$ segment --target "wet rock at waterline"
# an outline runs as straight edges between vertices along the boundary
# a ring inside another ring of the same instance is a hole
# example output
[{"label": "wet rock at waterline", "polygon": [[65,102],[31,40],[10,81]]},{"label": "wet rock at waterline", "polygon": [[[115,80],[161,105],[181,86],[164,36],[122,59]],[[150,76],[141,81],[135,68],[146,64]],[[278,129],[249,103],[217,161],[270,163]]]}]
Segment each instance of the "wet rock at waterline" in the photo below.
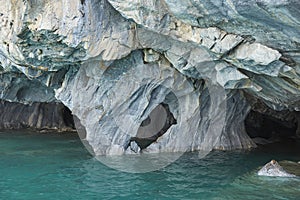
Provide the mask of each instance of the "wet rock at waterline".
[{"label": "wet rock at waterline", "polygon": [[258,171],[258,175],[261,176],[265,176],[282,177],[296,177],[296,175],[288,173],[286,170],[284,170],[282,166],[280,166],[278,162],[274,160],[272,160],[264,166]]},{"label": "wet rock at waterline", "polygon": [[280,121],[282,130],[289,130],[289,136],[300,135],[300,76],[300,51],[299,2],[290,0],[273,2],[267,1],[213,1],[197,2],[173,0],[158,1],[74,0],[64,0],[54,1],[45,0],[40,2],[24,1],[5,1],[0,4],[0,57],[1,99],[28,104],[39,102],[61,102],[71,110],[81,124],[79,130],[83,130],[85,143],[98,155],[112,155],[154,152],[170,152],[221,149],[248,149],[256,146],[251,137],[268,137],[273,134],[263,130],[266,126],[251,117],[253,112],[268,116],[261,118],[271,123]]}]

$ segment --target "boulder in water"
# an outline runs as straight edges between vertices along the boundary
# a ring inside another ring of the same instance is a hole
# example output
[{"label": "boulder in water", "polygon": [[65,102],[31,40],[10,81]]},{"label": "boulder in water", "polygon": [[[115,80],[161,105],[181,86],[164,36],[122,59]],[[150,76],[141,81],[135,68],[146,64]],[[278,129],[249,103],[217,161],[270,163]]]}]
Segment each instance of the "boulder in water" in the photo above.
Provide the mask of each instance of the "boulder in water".
[{"label": "boulder in water", "polygon": [[296,175],[292,174],[289,173],[284,170],[283,167],[281,167],[277,161],[273,160],[272,160],[264,166],[258,171],[258,175],[261,176],[265,176],[282,177],[296,177]]}]

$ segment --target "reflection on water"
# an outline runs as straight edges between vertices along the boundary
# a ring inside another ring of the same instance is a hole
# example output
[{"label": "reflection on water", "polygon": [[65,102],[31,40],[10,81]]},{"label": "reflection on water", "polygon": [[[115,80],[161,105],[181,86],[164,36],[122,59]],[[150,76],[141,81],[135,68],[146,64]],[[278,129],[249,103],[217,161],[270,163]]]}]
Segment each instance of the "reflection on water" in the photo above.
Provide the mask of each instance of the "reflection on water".
[{"label": "reflection on water", "polygon": [[[265,148],[249,151],[212,152],[201,160],[198,153],[186,153],[175,162],[165,168],[154,172],[133,174],[112,169],[104,165],[87,152],[76,135],[68,134],[64,135],[46,134],[41,135],[29,133],[0,133],[0,199],[264,199],[297,199],[300,195],[299,179],[260,177],[255,174],[258,168],[273,159],[299,161],[300,157],[298,149],[300,142],[285,147],[283,152],[278,146],[271,151]],[[290,151],[285,148],[291,146]]]},{"label": "reflection on water", "polygon": [[182,156],[182,155],[181,151],[180,153],[150,153],[144,154],[146,153],[138,154],[133,154],[118,156],[97,156],[96,159],[107,166],[120,171],[132,173],[144,173],[158,170],[162,168],[167,166],[175,161]]}]

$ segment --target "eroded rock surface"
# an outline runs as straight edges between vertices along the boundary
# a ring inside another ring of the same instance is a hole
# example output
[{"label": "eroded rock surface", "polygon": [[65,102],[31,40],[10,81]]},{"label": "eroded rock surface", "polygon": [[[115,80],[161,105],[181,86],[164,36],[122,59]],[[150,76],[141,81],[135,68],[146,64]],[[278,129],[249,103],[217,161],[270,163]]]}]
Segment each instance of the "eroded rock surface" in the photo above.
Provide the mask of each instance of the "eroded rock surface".
[{"label": "eroded rock surface", "polygon": [[[68,107],[77,118],[85,132],[84,139],[97,155],[145,152],[165,152],[222,149],[242,149],[255,147],[255,143],[247,135],[244,124],[244,120],[251,109],[264,113],[266,108],[256,108],[257,102],[261,102],[267,107],[276,111],[296,112],[300,110],[300,53],[299,46],[300,42],[299,1],[288,0],[272,2],[259,0],[245,1],[234,0],[226,1],[206,1],[152,0],[148,1],[132,0],[125,1],[113,0],[78,0],[6,1],[2,0],[0,6],[0,47],[1,99],[27,104],[34,102],[61,102]],[[160,134],[155,131],[150,131],[153,137],[150,144],[142,147],[132,139],[138,137],[139,127],[156,107],[165,103],[176,121]],[[299,117],[294,118],[299,121]]]}]

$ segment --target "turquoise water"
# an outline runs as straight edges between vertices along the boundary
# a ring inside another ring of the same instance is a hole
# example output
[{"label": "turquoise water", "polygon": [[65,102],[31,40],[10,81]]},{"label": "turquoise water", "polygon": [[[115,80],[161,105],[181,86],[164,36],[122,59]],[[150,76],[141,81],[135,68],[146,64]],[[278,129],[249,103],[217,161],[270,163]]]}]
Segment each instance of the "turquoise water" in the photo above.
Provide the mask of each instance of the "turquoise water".
[{"label": "turquoise water", "polygon": [[66,134],[62,135],[52,134],[40,134],[15,132],[11,133],[0,132],[0,199],[16,200],[21,199],[120,199],[300,199],[300,179],[258,177],[255,173],[258,167],[273,159],[281,160],[287,159],[296,161],[300,160],[299,149],[300,143],[294,142],[281,149],[276,146],[250,151],[212,152],[202,159],[199,158],[197,153],[187,153],[169,166],[158,171],[141,174],[134,174],[122,172],[109,168],[90,156],[81,143],[76,134]]}]

